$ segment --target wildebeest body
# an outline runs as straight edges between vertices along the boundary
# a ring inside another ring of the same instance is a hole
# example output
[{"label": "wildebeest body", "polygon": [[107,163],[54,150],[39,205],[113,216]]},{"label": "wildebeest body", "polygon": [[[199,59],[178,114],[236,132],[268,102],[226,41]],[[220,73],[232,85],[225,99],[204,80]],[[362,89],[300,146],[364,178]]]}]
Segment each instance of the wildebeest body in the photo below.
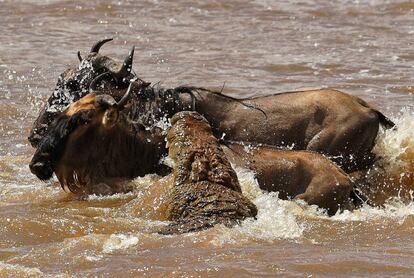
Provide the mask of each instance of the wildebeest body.
[{"label": "wildebeest body", "polygon": [[233,141],[239,141],[265,144],[275,146],[283,146],[298,150],[309,150],[325,154],[329,156],[348,171],[359,169],[371,164],[373,156],[371,152],[378,132],[379,125],[383,124],[390,128],[391,124],[380,112],[368,106],[365,102],[358,98],[335,90],[327,89],[286,93],[238,101],[233,100],[216,94],[199,91],[197,95],[196,110],[204,116],[209,121],[219,137]]}]

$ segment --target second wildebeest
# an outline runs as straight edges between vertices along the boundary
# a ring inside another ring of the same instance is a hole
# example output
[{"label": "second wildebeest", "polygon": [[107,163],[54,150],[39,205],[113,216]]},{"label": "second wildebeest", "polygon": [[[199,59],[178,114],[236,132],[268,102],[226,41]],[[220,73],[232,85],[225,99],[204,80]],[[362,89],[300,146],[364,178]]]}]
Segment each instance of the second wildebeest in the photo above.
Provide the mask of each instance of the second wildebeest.
[{"label": "second wildebeest", "polygon": [[[362,169],[372,164],[375,155],[371,154],[380,124],[389,129],[394,125],[388,118],[359,98],[333,89],[325,89],[290,92],[254,98],[237,99],[202,88],[185,86],[171,89],[149,87],[134,92],[132,102],[133,108],[130,112],[131,119],[142,124],[148,128],[162,119],[169,118],[178,111],[189,110],[200,112],[210,123],[216,136],[226,140],[247,142],[277,146],[287,146],[296,150],[309,150],[325,154],[349,172]],[[96,44],[77,70],[72,70],[68,78],[64,74],[60,79],[54,94],[50,97],[47,105],[34,124],[29,140],[36,146],[57,114],[57,110],[63,111],[63,107],[85,95],[91,86],[95,89],[103,88],[103,92],[110,93],[117,101],[126,89],[128,80],[138,77],[131,71],[133,50],[121,64],[97,52],[107,39]],[[56,102],[60,105],[51,105]]]},{"label": "second wildebeest", "polygon": [[101,47],[113,39],[104,39],[94,44],[91,48],[89,53],[83,59],[78,51],[79,63],[78,67],[71,67],[64,71],[59,77],[57,83],[53,92],[42,109],[39,115],[35,121],[32,128],[28,139],[32,146],[36,147],[52,122],[68,105],[78,100],[89,93],[92,81],[98,76],[106,76],[105,80],[100,79],[102,82],[107,81],[105,84],[107,89],[110,89],[111,95],[118,100],[124,93],[129,84],[129,80],[136,76],[132,71],[132,64],[134,52],[134,47],[121,63],[99,53]]}]

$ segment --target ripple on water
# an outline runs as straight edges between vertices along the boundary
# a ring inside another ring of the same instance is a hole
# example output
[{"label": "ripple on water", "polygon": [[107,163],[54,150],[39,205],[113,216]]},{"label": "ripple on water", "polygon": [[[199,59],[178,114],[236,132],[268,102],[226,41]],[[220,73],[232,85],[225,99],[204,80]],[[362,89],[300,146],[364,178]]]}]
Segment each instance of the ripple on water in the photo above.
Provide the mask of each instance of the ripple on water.
[{"label": "ripple on water", "polygon": [[15,264],[11,264],[0,262],[0,276],[5,277],[37,277],[42,276],[44,275],[42,271],[38,268],[34,267],[35,268],[26,267],[21,265]]}]

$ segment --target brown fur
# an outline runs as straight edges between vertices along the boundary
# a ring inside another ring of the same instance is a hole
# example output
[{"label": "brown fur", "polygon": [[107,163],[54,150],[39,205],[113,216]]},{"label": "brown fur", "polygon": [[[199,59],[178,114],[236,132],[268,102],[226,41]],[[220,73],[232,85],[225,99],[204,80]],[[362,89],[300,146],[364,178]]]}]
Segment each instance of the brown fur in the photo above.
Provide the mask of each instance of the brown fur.
[{"label": "brown fur", "polygon": [[[274,146],[290,146],[297,150],[310,150],[328,155],[348,172],[361,169],[371,165],[374,157],[371,151],[374,145],[380,123],[390,128],[393,124],[386,117],[376,110],[371,108],[362,100],[354,96],[333,89],[322,89],[318,90],[299,91],[235,101],[219,94],[198,90],[196,94],[196,110],[208,120],[216,132],[216,136],[220,137],[224,134],[224,140],[249,142]],[[255,108],[247,108],[246,104]]]},{"label": "brown fur", "polygon": [[[114,73],[124,67],[124,69],[132,67],[132,63],[133,51],[129,53],[124,62],[119,62],[99,53],[99,49],[102,45],[111,40],[104,40],[99,42],[100,46],[94,49],[83,58],[78,66],[69,68],[62,73],[59,77],[56,85],[54,91],[49,98],[44,108],[40,111],[39,115],[35,121],[29,135],[28,139],[32,146],[37,148],[40,142],[47,132],[51,123],[55,120],[66,107],[72,103],[80,99],[89,93],[90,86],[94,78],[104,73]],[[104,87],[101,93],[105,93],[109,92],[117,100],[124,94],[129,82],[136,75],[123,69],[121,77],[116,74],[107,75],[103,78],[99,85]]]},{"label": "brown fur", "polygon": [[[70,135],[62,155],[55,169],[55,173],[61,184],[72,192],[104,195],[128,191],[130,188],[124,186],[126,180],[152,172],[157,172],[160,168],[158,162],[162,154],[166,152],[164,147],[163,136],[158,128],[148,131],[142,130],[138,133],[134,130],[135,126],[129,124],[126,119],[116,119],[117,123],[106,127],[104,123],[109,109],[103,109],[94,106],[94,112],[89,123],[79,127]],[[80,107],[69,107],[68,111],[72,112],[77,109],[84,109]],[[124,118],[123,114],[118,117]]]}]

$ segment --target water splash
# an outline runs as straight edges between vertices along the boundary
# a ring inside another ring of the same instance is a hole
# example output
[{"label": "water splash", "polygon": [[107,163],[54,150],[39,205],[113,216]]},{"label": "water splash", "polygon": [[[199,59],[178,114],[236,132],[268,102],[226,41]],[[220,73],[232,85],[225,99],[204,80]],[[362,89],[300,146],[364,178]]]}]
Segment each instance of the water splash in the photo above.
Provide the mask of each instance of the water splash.
[{"label": "water splash", "polygon": [[122,234],[113,234],[104,242],[103,247],[103,253],[111,253],[117,250],[123,250],[136,245],[139,241],[139,238],[135,236]]},{"label": "water splash", "polygon": [[413,200],[411,193],[414,189],[414,111],[408,108],[403,110],[400,116],[396,120],[396,128],[382,132],[378,137],[376,145],[373,151],[380,158],[370,170],[366,174],[364,178],[364,183],[363,187],[366,193],[375,205],[383,205],[388,198],[396,197],[407,203]]},{"label": "water splash", "polygon": [[395,221],[399,224],[403,224],[404,221],[410,216],[414,216],[414,203],[412,202],[406,203],[402,200],[396,197],[394,197],[386,200],[382,207],[374,207],[366,205],[359,209],[352,212],[346,211],[337,214],[332,217],[327,217],[328,220],[335,221],[345,222],[354,221],[364,221],[387,220],[391,220]]},{"label": "water splash", "polygon": [[241,168],[235,167],[242,188],[243,194],[255,203],[258,209],[257,219],[248,219],[239,226],[230,229],[221,227],[221,232],[212,240],[213,244],[221,245],[225,243],[234,243],[251,239],[267,240],[288,239],[296,239],[303,238],[305,230],[311,226],[313,222],[325,221],[344,222],[385,220],[391,220],[401,224],[410,216],[414,216],[414,205],[413,201],[414,179],[413,175],[414,165],[414,112],[406,109],[396,121],[397,129],[383,131],[378,137],[374,151],[380,158],[362,179],[364,188],[375,205],[382,205],[377,207],[366,204],[358,210],[339,212],[331,218],[325,212],[315,206],[311,206],[299,201],[288,201],[279,199],[277,193],[270,193],[262,191],[258,185],[253,172]]},{"label": "water splash", "polygon": [[291,201],[282,200],[278,198],[278,193],[274,192],[265,192],[260,189],[255,176],[254,172],[243,168],[234,167],[240,182],[243,194],[253,202],[258,207],[258,213],[255,220],[251,218],[242,222],[241,225],[231,228],[220,227],[220,231],[211,242],[216,245],[221,245],[225,243],[232,243],[248,241],[252,239],[266,240],[283,239],[295,239],[301,237],[304,229],[303,225],[297,221],[295,214],[302,210],[298,203]]},{"label": "water splash", "polygon": [[414,162],[414,111],[407,108],[402,111],[402,115],[396,120],[396,129],[385,130],[384,132],[379,135],[374,151],[378,155],[382,158],[380,163],[385,166],[388,171],[393,171],[393,172],[413,170]]}]

